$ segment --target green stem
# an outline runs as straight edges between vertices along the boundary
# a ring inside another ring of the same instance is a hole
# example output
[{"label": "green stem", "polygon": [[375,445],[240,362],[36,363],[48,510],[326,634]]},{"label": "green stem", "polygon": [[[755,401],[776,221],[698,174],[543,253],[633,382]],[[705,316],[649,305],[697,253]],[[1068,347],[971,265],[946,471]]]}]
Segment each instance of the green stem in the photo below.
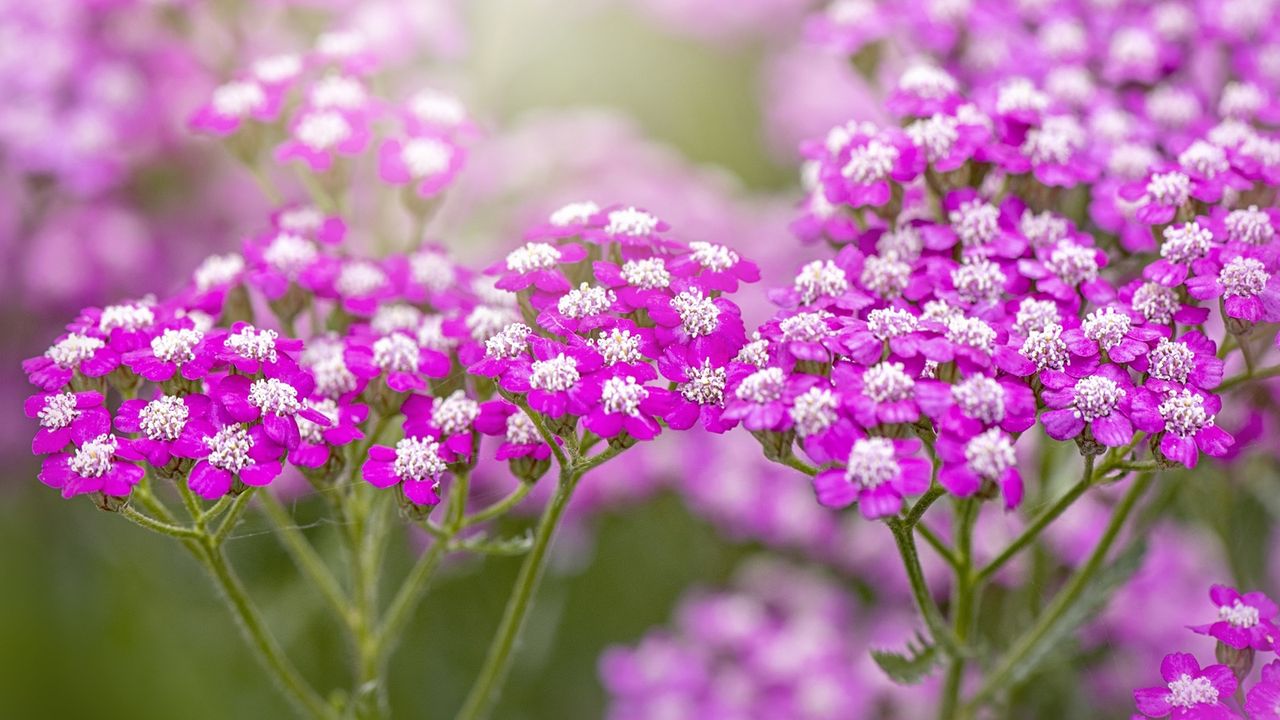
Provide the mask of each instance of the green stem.
[{"label": "green stem", "polygon": [[[959,501],[955,532],[956,555],[958,560],[955,575],[954,603],[952,619],[953,632],[958,642],[963,646],[967,641],[973,614],[975,595],[975,585],[972,575],[972,532],[979,508],[977,500],[970,498]],[[949,720],[953,717],[960,698],[966,659],[962,654],[952,658],[947,673],[938,717],[942,720]]]},{"label": "green stem", "polygon": [[245,490],[235,498],[227,512],[226,516],[212,538],[213,543],[217,546],[221,546],[239,521],[240,516],[244,513],[253,494],[253,488]]},{"label": "green stem", "polygon": [[1266,368],[1258,369],[1251,372],[1247,371],[1233,376],[1226,379],[1219,385],[1216,391],[1222,393],[1248,381],[1265,379],[1280,376],[1280,366],[1272,366]]},{"label": "green stem", "polygon": [[1054,521],[1085,493],[1094,481],[1094,457],[1086,456],[1084,473],[1079,481],[1049,507],[1039,514],[1019,536],[994,559],[985,565],[975,576],[975,583],[981,583],[987,580],[1025,548],[1037,539],[1046,527]]},{"label": "green stem", "polygon": [[388,662],[412,616],[413,612],[428,588],[430,580],[445,554],[448,543],[448,539],[434,539],[427,550],[421,555],[407,575],[402,586],[390,604],[376,635],[376,646],[380,661],[384,665]]},{"label": "green stem", "polygon": [[[579,466],[568,468],[562,466],[560,479],[555,493],[541,516],[533,544],[520,569],[513,593],[508,601],[498,630],[489,649],[485,662],[456,720],[480,720],[487,717],[496,701],[511,664],[514,647],[529,613],[533,597],[547,564],[551,542],[571,496],[584,469]],[[594,457],[606,455],[607,450]]]},{"label": "green stem", "polygon": [[173,524],[159,520],[139,511],[126,504],[119,512],[122,516],[140,526],[156,532],[174,537],[186,539],[193,539],[201,537],[201,533],[192,528]]},{"label": "green stem", "polygon": [[1082,595],[1093,577],[1101,567],[1129,516],[1153,480],[1153,474],[1139,475],[1113,511],[1111,519],[1098,543],[1084,564],[1071,578],[1034,625],[1007,652],[995,671],[988,675],[982,686],[961,712],[960,718],[970,718],[997,691],[1008,688],[1010,677],[1024,660],[1035,652],[1044,638]]},{"label": "green stem", "polygon": [[534,486],[530,483],[521,481],[517,488],[500,500],[472,514],[466,516],[462,521],[462,527],[469,527],[495,518],[505,514],[524,500]]},{"label": "green stem", "polygon": [[907,573],[913,597],[934,640],[950,656],[958,656],[961,652],[961,647],[952,634],[928,589],[920,563],[912,532],[899,518],[890,518],[887,523],[893,535]]},{"label": "green stem", "polygon": [[337,714],[310,686],[287,657],[268,629],[264,620],[226,559],[220,547],[214,539],[206,535],[204,542],[194,545],[193,553],[209,572],[225,597],[249,644],[265,667],[269,670],[280,689],[307,717],[329,720],[337,720]]},{"label": "green stem", "polygon": [[954,569],[959,568],[959,561],[954,552],[933,531],[923,524],[917,524],[914,529],[926,542],[933,549]]},{"label": "green stem", "polygon": [[292,517],[280,502],[269,492],[263,492],[259,498],[261,508],[290,557],[298,568],[317,588],[327,601],[339,619],[350,625],[349,603],[340,585],[318,552],[294,522]]}]

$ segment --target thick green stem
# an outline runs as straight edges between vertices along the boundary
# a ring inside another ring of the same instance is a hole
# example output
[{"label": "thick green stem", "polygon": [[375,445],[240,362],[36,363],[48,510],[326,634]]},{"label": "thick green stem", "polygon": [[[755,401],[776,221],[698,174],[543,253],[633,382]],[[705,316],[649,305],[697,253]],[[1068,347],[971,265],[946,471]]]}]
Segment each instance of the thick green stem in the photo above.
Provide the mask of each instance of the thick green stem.
[{"label": "thick green stem", "polygon": [[962,649],[947,626],[935,601],[930,593],[919,561],[918,552],[914,542],[913,531],[897,518],[890,518],[887,523],[894,536],[895,541],[907,572],[912,593],[916,603],[935,642],[950,656],[954,657],[961,654]]},{"label": "thick green stem", "polygon": [[1151,484],[1154,475],[1144,474],[1138,476],[1112,513],[1111,520],[1093,551],[1084,564],[1072,577],[1033,626],[1015,642],[994,671],[988,675],[982,686],[965,707],[959,717],[964,718],[972,717],[981,706],[997,692],[1008,687],[1010,677],[1024,660],[1039,649],[1039,645],[1063,616],[1068,612],[1085,591],[1093,577],[1102,566],[1109,552],[1139,500]]},{"label": "thick green stem", "polygon": [[[968,640],[971,623],[973,619],[976,584],[972,576],[972,533],[979,507],[978,502],[971,498],[959,501],[955,527],[955,541],[957,563],[955,567],[955,586],[953,594],[952,623],[953,632],[958,642],[963,646]],[[967,661],[963,654],[951,658],[946,677],[938,717],[942,720],[948,720],[953,717],[960,698],[964,673]]]},{"label": "thick green stem", "polygon": [[514,649],[528,615],[534,594],[545,570],[553,537],[578,481],[584,469],[580,466],[562,468],[556,491],[541,516],[533,544],[520,569],[513,592],[507,603],[498,631],[491,644],[484,664],[462,707],[457,716],[457,720],[479,720],[488,716],[497,698],[510,667]]},{"label": "thick green stem", "polygon": [[260,506],[282,544],[298,568],[316,587],[324,597],[338,618],[348,625],[352,622],[349,611],[350,605],[339,583],[316,549],[294,522],[292,517],[280,502],[269,492],[263,492],[259,498]]},{"label": "thick green stem", "polygon": [[214,539],[206,535],[204,542],[193,544],[193,553],[209,572],[226,599],[247,641],[265,668],[270,671],[278,687],[306,717],[328,720],[337,720],[337,714],[310,686],[287,657],[268,629],[264,620],[227,561],[221,548]]}]

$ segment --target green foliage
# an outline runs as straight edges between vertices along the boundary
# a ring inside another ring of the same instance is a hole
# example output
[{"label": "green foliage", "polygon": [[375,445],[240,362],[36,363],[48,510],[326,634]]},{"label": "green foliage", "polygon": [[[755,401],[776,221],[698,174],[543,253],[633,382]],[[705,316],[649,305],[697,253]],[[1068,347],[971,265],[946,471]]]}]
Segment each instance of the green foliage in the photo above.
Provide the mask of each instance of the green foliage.
[{"label": "green foliage", "polygon": [[871,656],[880,668],[895,682],[908,685],[917,684],[930,675],[941,659],[941,655],[935,647],[918,634],[915,642],[909,642],[905,653],[901,653],[877,649],[871,651]]}]

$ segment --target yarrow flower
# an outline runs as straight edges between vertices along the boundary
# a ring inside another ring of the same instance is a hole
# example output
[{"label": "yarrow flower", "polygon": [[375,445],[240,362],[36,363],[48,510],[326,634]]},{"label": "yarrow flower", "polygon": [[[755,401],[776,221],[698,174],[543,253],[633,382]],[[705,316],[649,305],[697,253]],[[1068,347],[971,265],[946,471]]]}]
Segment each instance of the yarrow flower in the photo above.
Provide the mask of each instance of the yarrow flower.
[{"label": "yarrow flower", "polygon": [[1169,717],[1175,720],[1187,720],[1217,718],[1230,718],[1235,716],[1226,703],[1235,691],[1237,682],[1230,669],[1223,665],[1212,665],[1202,669],[1193,656],[1185,653],[1173,653],[1165,657],[1161,664],[1161,675],[1166,685],[1135,690],[1134,697],[1139,711],[1148,718],[1160,718]]}]

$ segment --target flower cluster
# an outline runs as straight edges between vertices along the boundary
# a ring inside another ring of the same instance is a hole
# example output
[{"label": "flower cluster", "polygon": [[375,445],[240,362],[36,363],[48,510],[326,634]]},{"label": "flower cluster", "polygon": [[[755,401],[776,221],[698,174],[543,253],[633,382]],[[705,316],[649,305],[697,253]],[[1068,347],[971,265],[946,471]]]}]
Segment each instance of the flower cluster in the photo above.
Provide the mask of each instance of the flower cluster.
[{"label": "flower cluster", "polygon": [[[999,490],[1010,508],[1022,497],[1015,443],[1038,422],[1050,439],[1076,442],[1085,455],[1140,452],[1144,438],[1156,465],[1194,467],[1202,455],[1226,457],[1234,441],[1218,424],[1224,369],[1236,347],[1248,364],[1265,352],[1257,326],[1278,322],[1275,198],[1280,140],[1268,131],[1274,80],[1254,55],[1250,22],[1229,23],[1173,2],[1149,19],[1145,9],[1119,8],[1097,15],[1080,3],[1051,14],[1029,4],[968,3],[946,15],[880,12],[872,3],[838,2],[813,22],[811,36],[845,53],[861,52],[905,21],[916,56],[885,101],[898,123],[848,122],[804,148],[808,196],[792,229],[805,241],[826,241],[838,251],[834,258],[812,262],[773,297],[783,310],[759,330],[759,352],[736,369],[728,415],[741,415],[771,455],[787,462],[794,439],[818,469],[814,484],[821,502],[840,507],[856,501],[868,518],[897,514],[905,497],[928,489],[931,463],[939,484],[958,497]],[[1190,88],[1194,55],[1222,50],[1237,78],[1205,101]],[[992,56],[956,52],[966,28],[980,16]],[[1190,30],[1199,20],[1215,30],[1210,44]],[[1044,52],[1029,63],[1024,45]],[[1106,68],[1095,87],[1093,67]]]},{"label": "flower cluster", "polygon": [[724,295],[760,277],[756,266],[727,247],[701,242],[682,243],[669,237],[667,224],[645,210],[624,206],[601,208],[592,202],[565,205],[529,235],[528,242],[488,269],[499,288],[515,293],[522,315],[493,334],[470,371],[494,379],[500,391],[549,421],[558,436],[572,432],[578,418],[592,435],[622,444],[655,438],[664,426],[682,431],[699,423],[716,433],[727,428],[722,416],[728,365],[747,341],[740,309]]},{"label": "flower cluster", "polygon": [[[1231,587],[1213,585],[1209,596],[1217,609],[1216,618],[1212,623],[1190,627],[1194,632],[1216,638],[1219,663],[1202,669],[1192,654],[1172,653],[1165,657],[1159,670],[1165,685],[1135,690],[1133,694],[1138,709],[1145,717],[1196,720],[1236,718],[1238,707],[1232,700],[1238,688],[1250,677],[1257,651],[1276,652],[1280,633],[1274,621],[1280,607],[1260,592],[1240,593]],[[1247,716],[1258,720],[1280,716],[1280,661],[1273,661],[1262,668],[1260,677],[1244,696],[1242,707]]]}]

